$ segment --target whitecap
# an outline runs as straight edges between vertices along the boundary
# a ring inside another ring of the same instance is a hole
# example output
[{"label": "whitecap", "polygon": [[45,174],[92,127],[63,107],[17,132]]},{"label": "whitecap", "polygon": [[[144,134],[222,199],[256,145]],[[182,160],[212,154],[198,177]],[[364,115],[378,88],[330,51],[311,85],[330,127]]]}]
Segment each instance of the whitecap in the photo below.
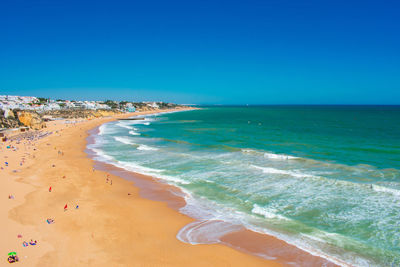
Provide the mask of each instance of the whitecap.
[{"label": "whitecap", "polygon": [[377,192],[382,192],[389,193],[398,197],[400,197],[400,190],[395,189],[382,186],[376,185],[372,185],[373,190]]},{"label": "whitecap", "polygon": [[104,162],[105,161],[110,161],[114,160],[114,158],[104,153],[102,150],[94,148],[90,148],[94,153],[95,151],[96,157],[97,155],[96,159]]},{"label": "whitecap", "polygon": [[267,152],[259,151],[251,149],[241,149],[242,153],[253,154],[263,155],[266,158],[276,160],[285,160],[298,159],[298,157],[288,155],[284,154],[276,154],[271,152]]},{"label": "whitecap", "polygon": [[117,126],[128,129],[133,129],[133,127],[120,122],[119,122],[115,125]]},{"label": "whitecap", "polygon": [[105,131],[106,124],[102,124],[98,129],[99,129],[99,131],[98,135],[103,135]]},{"label": "whitecap", "polygon": [[312,175],[299,172],[290,171],[272,168],[270,167],[262,167],[254,165],[251,165],[252,167],[260,170],[265,173],[270,174],[277,174],[286,175],[298,178],[320,178],[320,177]]},{"label": "whitecap", "polygon": [[284,160],[297,159],[298,157],[291,156],[283,154],[266,153],[264,153],[264,157],[268,158],[269,159],[280,160]]},{"label": "whitecap", "polygon": [[161,174],[163,170],[145,167],[131,162],[117,161],[119,162],[113,163],[113,164],[118,167],[131,171],[154,177],[161,180],[172,182],[180,184],[189,184],[189,182],[183,180],[177,177],[170,176]]},{"label": "whitecap", "polygon": [[263,216],[268,219],[280,219],[289,220],[286,217],[279,215],[275,209],[264,207],[262,207],[256,204],[253,205],[252,213],[258,214]]},{"label": "whitecap", "polygon": [[140,133],[136,132],[133,130],[129,131],[129,134],[134,135],[140,135]]},{"label": "whitecap", "polygon": [[132,145],[136,145],[135,144],[133,141],[126,137],[122,137],[117,136],[113,137],[116,141],[126,144]]},{"label": "whitecap", "polygon": [[155,151],[159,149],[157,148],[145,145],[140,145],[136,148],[139,150],[150,151]]}]

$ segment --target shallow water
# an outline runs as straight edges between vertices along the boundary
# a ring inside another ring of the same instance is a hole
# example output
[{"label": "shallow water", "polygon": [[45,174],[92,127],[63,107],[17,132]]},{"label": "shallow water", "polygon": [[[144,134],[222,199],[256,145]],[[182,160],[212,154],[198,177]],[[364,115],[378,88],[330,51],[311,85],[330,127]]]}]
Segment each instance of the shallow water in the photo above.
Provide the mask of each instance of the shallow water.
[{"label": "shallow water", "polygon": [[[259,232],[269,233],[315,254],[361,266],[400,266],[400,137],[400,107],[354,106],[267,106],[263,107],[221,107],[147,117],[140,121],[117,121],[102,125],[90,148],[97,153],[97,159],[133,171],[151,175],[181,188],[185,194],[187,204],[181,211],[201,220],[213,220],[218,222],[217,226],[222,229],[225,221],[230,223],[222,232],[233,225],[242,225]],[[178,238],[185,242],[198,243],[216,242],[215,232],[205,223],[195,227],[183,229]],[[209,238],[205,238],[204,231],[209,232]],[[196,240],[196,236],[201,236],[203,240]]]}]

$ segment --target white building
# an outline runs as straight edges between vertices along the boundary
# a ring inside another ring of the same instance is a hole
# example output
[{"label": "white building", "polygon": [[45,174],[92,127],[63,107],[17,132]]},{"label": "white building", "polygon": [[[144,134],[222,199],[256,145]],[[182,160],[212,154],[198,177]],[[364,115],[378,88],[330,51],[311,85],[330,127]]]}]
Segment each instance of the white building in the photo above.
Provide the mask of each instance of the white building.
[{"label": "white building", "polygon": [[104,109],[108,110],[112,108],[111,107],[105,104],[96,103],[96,109]]},{"label": "white building", "polygon": [[159,107],[157,103],[155,102],[143,102],[147,104],[147,106],[151,107],[152,108],[158,109]]}]

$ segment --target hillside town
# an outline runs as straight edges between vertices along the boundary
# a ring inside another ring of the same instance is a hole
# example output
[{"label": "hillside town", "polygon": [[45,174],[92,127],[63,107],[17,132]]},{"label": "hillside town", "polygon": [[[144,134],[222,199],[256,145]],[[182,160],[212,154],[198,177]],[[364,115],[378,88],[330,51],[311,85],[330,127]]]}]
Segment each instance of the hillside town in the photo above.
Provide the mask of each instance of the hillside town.
[{"label": "hillside town", "polygon": [[[179,105],[170,103],[158,102],[141,102],[119,101],[108,100],[102,101],[83,101],[65,100],[59,99],[55,100],[47,98],[28,96],[20,96],[0,95],[0,129],[20,127],[24,125],[33,128],[40,128],[44,125],[42,121],[60,118],[66,118],[70,119],[83,118],[87,119],[92,118],[106,116],[117,113],[155,110],[162,109],[169,109],[179,107]],[[25,122],[27,119],[28,123]]]},{"label": "hillside town", "polygon": [[118,109],[122,111],[133,112],[137,109],[145,108],[156,109],[169,106],[177,106],[174,104],[159,102],[142,102],[114,101],[110,100],[102,101],[84,101],[62,100],[60,99],[56,100],[30,96],[20,96],[0,95],[0,107],[3,111],[16,109],[23,110],[33,110],[38,112],[45,111],[68,109],[108,110],[113,109]]}]

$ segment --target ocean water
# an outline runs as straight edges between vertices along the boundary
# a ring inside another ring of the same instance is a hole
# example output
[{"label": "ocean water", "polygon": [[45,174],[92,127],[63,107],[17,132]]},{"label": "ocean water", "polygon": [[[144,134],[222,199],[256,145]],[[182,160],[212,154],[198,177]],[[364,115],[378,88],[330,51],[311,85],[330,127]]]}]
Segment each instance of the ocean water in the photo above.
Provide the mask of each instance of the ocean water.
[{"label": "ocean water", "polygon": [[332,260],[358,266],[400,266],[400,107],[392,106],[262,106],[258,107],[208,107],[195,111],[171,113],[146,117],[142,120],[110,122],[101,126],[93,144],[88,146],[96,153],[96,159],[133,171],[151,175],[181,188],[188,205],[180,210],[200,220],[216,221],[214,225],[202,222],[189,230],[183,228],[177,236],[181,241],[192,243],[208,243],[217,242],[221,235],[242,225],[259,232],[271,234],[312,253]]}]

